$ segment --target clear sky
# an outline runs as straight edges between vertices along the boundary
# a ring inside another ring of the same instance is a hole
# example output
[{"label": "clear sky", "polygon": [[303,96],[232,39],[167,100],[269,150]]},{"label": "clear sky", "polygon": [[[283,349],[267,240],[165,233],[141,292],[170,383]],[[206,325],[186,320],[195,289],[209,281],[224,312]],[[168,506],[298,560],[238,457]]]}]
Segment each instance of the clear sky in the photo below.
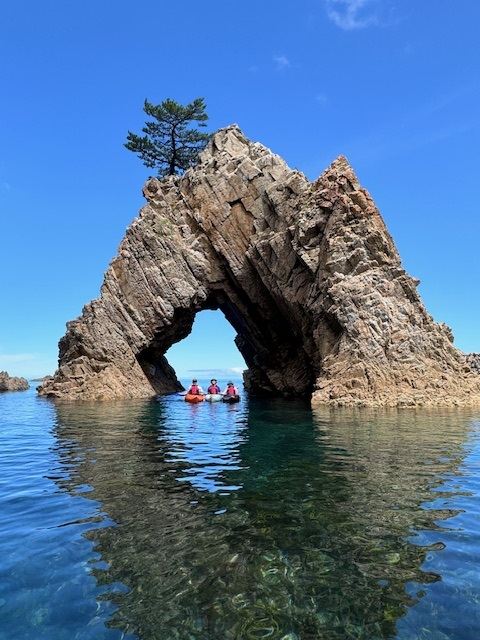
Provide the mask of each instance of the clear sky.
[{"label": "clear sky", "polygon": [[[313,179],[340,153],[347,154],[364,186],[372,193],[397,244],[408,272],[422,280],[420,291],[433,317],[452,326],[459,348],[480,351],[479,248],[480,50],[479,43],[480,3],[472,0],[309,0],[284,1],[260,0],[161,3],[148,0],[104,2],[89,0],[21,0],[3,3],[0,22],[0,251],[2,268],[0,283],[0,369],[29,376],[51,372],[55,368],[58,338],[64,333],[66,321],[79,315],[83,304],[98,294],[103,274],[129,222],[142,204],[141,185],[149,172],[134,155],[122,147],[128,129],[138,132],[143,124],[143,99],[159,102],[168,96],[184,102],[199,96],[206,97],[212,130],[236,121],[249,137],[263,142]],[[214,314],[199,315],[198,329],[188,342],[173,349],[172,364],[182,370],[241,366],[242,360],[232,343],[233,331]],[[218,350],[214,358],[199,345],[215,333]]]}]

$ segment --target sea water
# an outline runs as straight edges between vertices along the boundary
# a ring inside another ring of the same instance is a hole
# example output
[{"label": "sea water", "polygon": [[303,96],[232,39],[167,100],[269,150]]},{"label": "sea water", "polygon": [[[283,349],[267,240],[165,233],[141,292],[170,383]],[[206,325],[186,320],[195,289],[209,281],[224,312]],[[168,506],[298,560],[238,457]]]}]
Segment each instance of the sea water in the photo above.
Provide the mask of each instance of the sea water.
[{"label": "sea water", "polygon": [[480,636],[480,414],[461,410],[313,411],[302,401],[242,399],[239,405],[210,404],[188,405],[178,394],[153,400],[106,403],[54,403],[29,392],[0,394],[0,640],[173,640],[326,639],[478,640]]}]

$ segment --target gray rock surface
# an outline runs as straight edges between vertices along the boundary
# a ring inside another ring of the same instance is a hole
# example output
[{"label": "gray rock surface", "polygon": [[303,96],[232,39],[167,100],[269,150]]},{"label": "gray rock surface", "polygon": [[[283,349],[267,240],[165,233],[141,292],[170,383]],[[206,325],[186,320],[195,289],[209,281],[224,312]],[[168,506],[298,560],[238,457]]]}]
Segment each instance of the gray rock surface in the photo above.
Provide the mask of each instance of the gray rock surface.
[{"label": "gray rock surface", "polygon": [[468,364],[475,373],[480,374],[480,353],[471,353],[466,355],[466,360]]},{"label": "gray rock surface", "polygon": [[100,399],[145,397],[181,388],[163,355],[170,346],[188,335],[197,311],[220,308],[238,333],[236,342],[249,368],[246,383],[252,392],[311,395],[313,404],[360,406],[416,406],[480,404],[480,382],[455,346],[448,326],[435,323],[425,309],[417,291],[418,282],[403,270],[398,252],[370,195],[362,188],[344,156],[339,158],[313,183],[261,144],[250,142],[235,125],[217,132],[195,166],[182,176],[148,180],[143,189],[147,203],[129,227],[116,256],[107,270],[99,298],[86,305],[80,318],[69,323],[60,344],[59,369],[40,389],[42,395],[70,399]]},{"label": "gray rock surface", "polygon": [[9,374],[5,371],[0,371],[0,392],[11,391],[23,391],[29,389],[29,384],[26,378],[9,376]]}]

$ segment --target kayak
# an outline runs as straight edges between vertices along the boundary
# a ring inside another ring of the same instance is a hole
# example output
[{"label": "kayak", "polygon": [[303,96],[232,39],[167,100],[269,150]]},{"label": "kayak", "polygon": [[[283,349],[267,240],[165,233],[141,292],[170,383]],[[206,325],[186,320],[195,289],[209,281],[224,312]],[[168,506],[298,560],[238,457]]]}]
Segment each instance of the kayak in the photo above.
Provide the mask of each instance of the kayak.
[{"label": "kayak", "polygon": [[208,394],[205,396],[205,400],[209,402],[217,402],[222,401],[223,397],[221,394]]},{"label": "kayak", "polygon": [[223,396],[222,401],[223,399],[223,402],[231,404],[240,402],[240,396],[238,395],[234,395],[232,396]]},{"label": "kayak", "polygon": [[201,402],[205,400],[205,395],[196,395],[187,393],[184,397],[185,401],[188,402],[193,403],[197,403]]}]

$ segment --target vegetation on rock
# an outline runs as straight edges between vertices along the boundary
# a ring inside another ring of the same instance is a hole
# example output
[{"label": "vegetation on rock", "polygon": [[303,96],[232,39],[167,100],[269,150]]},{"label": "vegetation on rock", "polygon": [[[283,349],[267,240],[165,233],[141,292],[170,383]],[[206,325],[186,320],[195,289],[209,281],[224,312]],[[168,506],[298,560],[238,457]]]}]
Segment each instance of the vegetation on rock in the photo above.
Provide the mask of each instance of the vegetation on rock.
[{"label": "vegetation on rock", "polygon": [[188,127],[192,123],[197,123],[197,127],[205,127],[208,119],[204,98],[197,98],[185,106],[171,99],[167,99],[156,106],[145,99],[144,108],[145,113],[154,119],[146,122],[142,131],[145,135],[141,136],[129,131],[125,147],[139,156],[147,167],[158,169],[158,176],[174,175],[183,172],[195,163],[199,153],[205,146],[210,136],[194,127]]}]

